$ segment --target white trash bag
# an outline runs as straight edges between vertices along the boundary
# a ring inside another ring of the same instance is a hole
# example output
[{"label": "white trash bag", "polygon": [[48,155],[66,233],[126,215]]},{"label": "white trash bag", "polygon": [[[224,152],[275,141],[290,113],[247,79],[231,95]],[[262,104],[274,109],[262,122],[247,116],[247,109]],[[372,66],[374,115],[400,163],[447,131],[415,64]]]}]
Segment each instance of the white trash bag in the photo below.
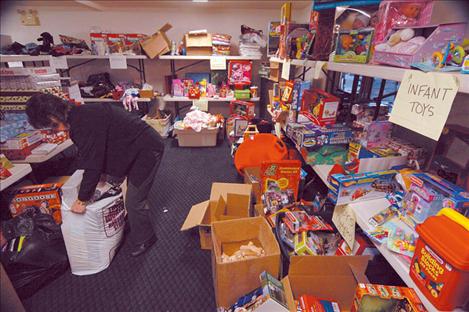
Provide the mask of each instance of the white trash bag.
[{"label": "white trash bag", "polygon": [[100,182],[93,198],[92,202],[87,205],[85,214],[78,214],[71,212],[71,206],[78,196],[79,189],[83,174],[83,170],[77,170],[62,187],[62,223],[61,227],[71,268],[72,273],[76,275],[88,275],[97,273],[106,269],[110,264],[122,239],[124,230],[126,211],[124,205],[123,194],[120,187],[116,187],[107,182]]}]

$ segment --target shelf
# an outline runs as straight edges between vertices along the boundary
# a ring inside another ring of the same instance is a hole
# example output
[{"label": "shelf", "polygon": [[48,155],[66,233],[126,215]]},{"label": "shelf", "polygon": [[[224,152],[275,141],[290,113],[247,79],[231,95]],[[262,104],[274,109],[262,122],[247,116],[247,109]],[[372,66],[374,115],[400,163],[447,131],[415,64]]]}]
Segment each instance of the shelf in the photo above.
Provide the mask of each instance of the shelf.
[{"label": "shelf", "polygon": [[[190,99],[187,97],[174,97],[170,95],[166,95],[163,97],[163,101],[168,102],[183,102],[192,101],[195,99]],[[229,102],[236,99],[233,97],[228,97],[224,98],[201,98],[197,100],[206,100],[209,102]],[[257,98],[252,98],[245,101],[258,102],[260,98],[256,97]]]},{"label": "shelf", "polygon": [[[160,58],[158,59],[167,60],[210,60],[212,56],[207,56],[177,55],[163,55],[158,57]],[[228,60],[260,60],[261,58],[262,57],[258,57],[238,56],[231,55],[229,56],[222,56],[220,57],[224,57]],[[217,57],[219,56],[214,56]]]},{"label": "shelf", "polygon": [[50,59],[50,55],[40,55],[36,56],[24,55],[0,55],[0,62],[26,62],[45,61],[49,61]]},{"label": "shelf", "polygon": [[[409,274],[410,268],[410,264],[404,261],[401,256],[389,250],[386,245],[373,242],[376,247],[408,287],[413,288],[428,311],[438,311],[422,293],[411,278]],[[349,204],[350,208],[354,211],[357,224],[365,231],[371,229],[372,227],[368,222],[369,218],[390,205],[387,199],[382,199],[363,201]],[[408,227],[403,222],[399,221],[403,227]]]},{"label": "shelf", "polygon": [[334,165],[316,165],[312,166],[313,169],[318,175],[328,188],[330,188],[329,182],[328,181],[328,177],[329,173],[333,166]]},{"label": "shelf", "polygon": [[[111,55],[67,55],[66,58],[69,59],[73,60],[74,59],[109,59]],[[122,55],[127,59],[147,59],[149,58],[145,55]]]},{"label": "shelf", "polygon": [[8,169],[12,175],[4,180],[0,180],[0,191],[4,190],[31,172],[32,170],[31,166],[28,164],[14,164],[13,168]]},{"label": "shelf", "polygon": [[[342,63],[330,62],[326,62],[327,66],[327,70],[371,77],[402,82],[405,71],[410,70],[408,69],[395,67],[382,65],[366,64]],[[469,74],[463,74],[455,72],[445,72],[444,75],[451,75],[456,76],[460,83],[459,90],[460,93],[469,93]],[[291,65],[309,67],[314,67],[317,61],[303,60],[291,60]],[[283,64],[286,60],[275,57],[271,57],[270,61],[281,63]],[[416,72],[422,72],[417,70],[412,70]]]},{"label": "shelf", "polygon": [[[108,98],[84,98],[82,99],[84,103],[95,102],[121,102],[121,100],[116,100]],[[140,98],[136,101],[139,102],[149,102],[152,100],[148,98]]]},{"label": "shelf", "polygon": [[46,161],[59,154],[65,150],[69,147],[73,145],[73,142],[69,139],[60,144],[53,150],[48,154],[42,155],[30,155],[23,160],[13,160],[11,161],[15,164],[40,163],[41,163]]},{"label": "shelf", "polygon": [[[0,55],[0,62],[22,62],[45,61],[49,61],[54,56],[48,55],[31,56],[27,55]],[[89,60],[96,59],[109,59],[111,55],[92,55],[82,54],[84,55],[78,54],[80,55],[65,55],[66,59],[74,60],[75,59]],[[149,59],[144,55],[123,55],[128,59]]]}]

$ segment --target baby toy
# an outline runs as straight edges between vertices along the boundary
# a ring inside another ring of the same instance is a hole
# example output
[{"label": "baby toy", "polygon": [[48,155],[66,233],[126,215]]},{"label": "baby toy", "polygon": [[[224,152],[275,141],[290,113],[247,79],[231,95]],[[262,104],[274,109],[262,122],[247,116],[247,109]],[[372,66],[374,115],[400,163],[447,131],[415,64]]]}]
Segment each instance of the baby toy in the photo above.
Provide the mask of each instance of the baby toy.
[{"label": "baby toy", "polygon": [[449,64],[453,64],[457,66],[461,65],[466,54],[462,46],[456,45],[452,42],[448,42],[448,43],[444,50],[440,51],[437,51],[432,54],[432,62],[435,67],[439,69]]},{"label": "baby toy", "polygon": [[412,54],[416,52],[425,42],[426,38],[422,36],[415,37],[415,30],[411,28],[405,28],[397,31],[390,35],[388,41],[384,43],[379,44],[375,46],[376,51],[382,51],[399,53]]},{"label": "baby toy", "polygon": [[409,257],[413,256],[415,250],[416,238],[413,233],[406,233],[405,230],[397,226],[396,229],[390,231],[388,235],[387,247],[391,250]]},{"label": "baby toy", "polygon": [[337,46],[336,51],[334,57],[334,61],[339,62],[346,62],[367,63],[369,54],[374,30],[371,28],[364,28],[366,29],[354,30],[346,30],[340,31],[337,40]]},{"label": "baby toy", "polygon": [[138,104],[138,102],[139,90],[135,88],[128,88],[130,89],[126,89],[121,99],[124,107],[127,111],[137,110],[139,109]]}]

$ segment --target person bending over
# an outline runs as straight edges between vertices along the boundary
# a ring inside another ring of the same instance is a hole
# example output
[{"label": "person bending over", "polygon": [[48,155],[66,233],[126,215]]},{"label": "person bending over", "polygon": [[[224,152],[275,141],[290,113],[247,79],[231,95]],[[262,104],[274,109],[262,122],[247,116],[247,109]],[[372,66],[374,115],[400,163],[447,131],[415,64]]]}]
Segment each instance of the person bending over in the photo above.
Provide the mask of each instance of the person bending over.
[{"label": "person bending over", "polygon": [[127,177],[127,190],[125,204],[127,210],[130,229],[130,237],[132,244],[131,256],[139,256],[157,241],[150,220],[150,208],[148,204],[148,197],[164,151],[164,143],[161,137],[156,131],[135,115],[129,113],[120,107],[108,103],[90,104],[76,106],[50,94],[38,93],[30,98],[26,105],[26,112],[30,123],[35,129],[50,128],[58,131],[63,130],[69,130],[71,139],[78,149],[78,169],[84,169],[83,179],[81,183],[78,197],[71,208],[72,212],[82,214],[86,212],[87,201],[91,199],[102,174],[107,174],[118,177]]}]

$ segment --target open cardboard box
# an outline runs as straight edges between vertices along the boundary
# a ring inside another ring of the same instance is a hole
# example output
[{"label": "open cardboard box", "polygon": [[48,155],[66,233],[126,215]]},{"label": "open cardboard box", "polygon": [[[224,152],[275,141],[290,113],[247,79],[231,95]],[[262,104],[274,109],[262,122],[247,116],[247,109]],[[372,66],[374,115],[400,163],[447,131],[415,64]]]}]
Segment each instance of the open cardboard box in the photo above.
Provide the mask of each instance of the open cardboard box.
[{"label": "open cardboard box", "polygon": [[259,204],[262,203],[261,198],[261,186],[260,171],[260,167],[248,167],[243,170],[244,172],[244,183],[252,185],[253,194],[255,199],[255,204]]},{"label": "open cardboard box", "polygon": [[152,59],[159,55],[163,55],[171,51],[171,43],[166,34],[167,31],[172,28],[172,24],[167,23],[162,27],[155,33],[151,36],[140,42],[142,48],[150,59]]},{"label": "open cardboard box", "polygon": [[[212,239],[213,243],[212,262],[212,270],[217,306],[228,307],[235,303],[238,298],[251,291],[259,285],[259,274],[266,271],[278,279],[280,267],[280,251],[278,243],[271,229],[266,220],[262,217],[253,217],[226,221],[214,222],[212,225]],[[246,245],[251,241],[258,247],[264,248],[265,255],[255,258],[231,262],[222,263],[221,258],[222,254],[224,253],[230,256],[239,249],[241,245]]]},{"label": "open cardboard box", "polygon": [[282,281],[285,289],[288,305],[291,312],[297,311],[294,301],[302,295],[312,295],[321,298],[334,300],[338,302],[341,311],[350,311],[353,301],[358,283],[368,283],[365,273],[370,256],[291,256],[290,260],[289,273]]},{"label": "open cardboard box", "polygon": [[202,249],[212,249],[211,228],[211,224],[219,218],[218,220],[223,220],[237,218],[249,217],[252,186],[245,184],[223,183],[213,183],[211,191],[210,199],[192,206],[186,219],[180,230],[185,231],[197,227],[199,228],[200,243]]},{"label": "open cardboard box", "polygon": [[208,56],[212,55],[212,37],[210,33],[202,34],[192,34],[188,33],[184,35],[184,40],[186,48],[186,55],[208,55]]}]

